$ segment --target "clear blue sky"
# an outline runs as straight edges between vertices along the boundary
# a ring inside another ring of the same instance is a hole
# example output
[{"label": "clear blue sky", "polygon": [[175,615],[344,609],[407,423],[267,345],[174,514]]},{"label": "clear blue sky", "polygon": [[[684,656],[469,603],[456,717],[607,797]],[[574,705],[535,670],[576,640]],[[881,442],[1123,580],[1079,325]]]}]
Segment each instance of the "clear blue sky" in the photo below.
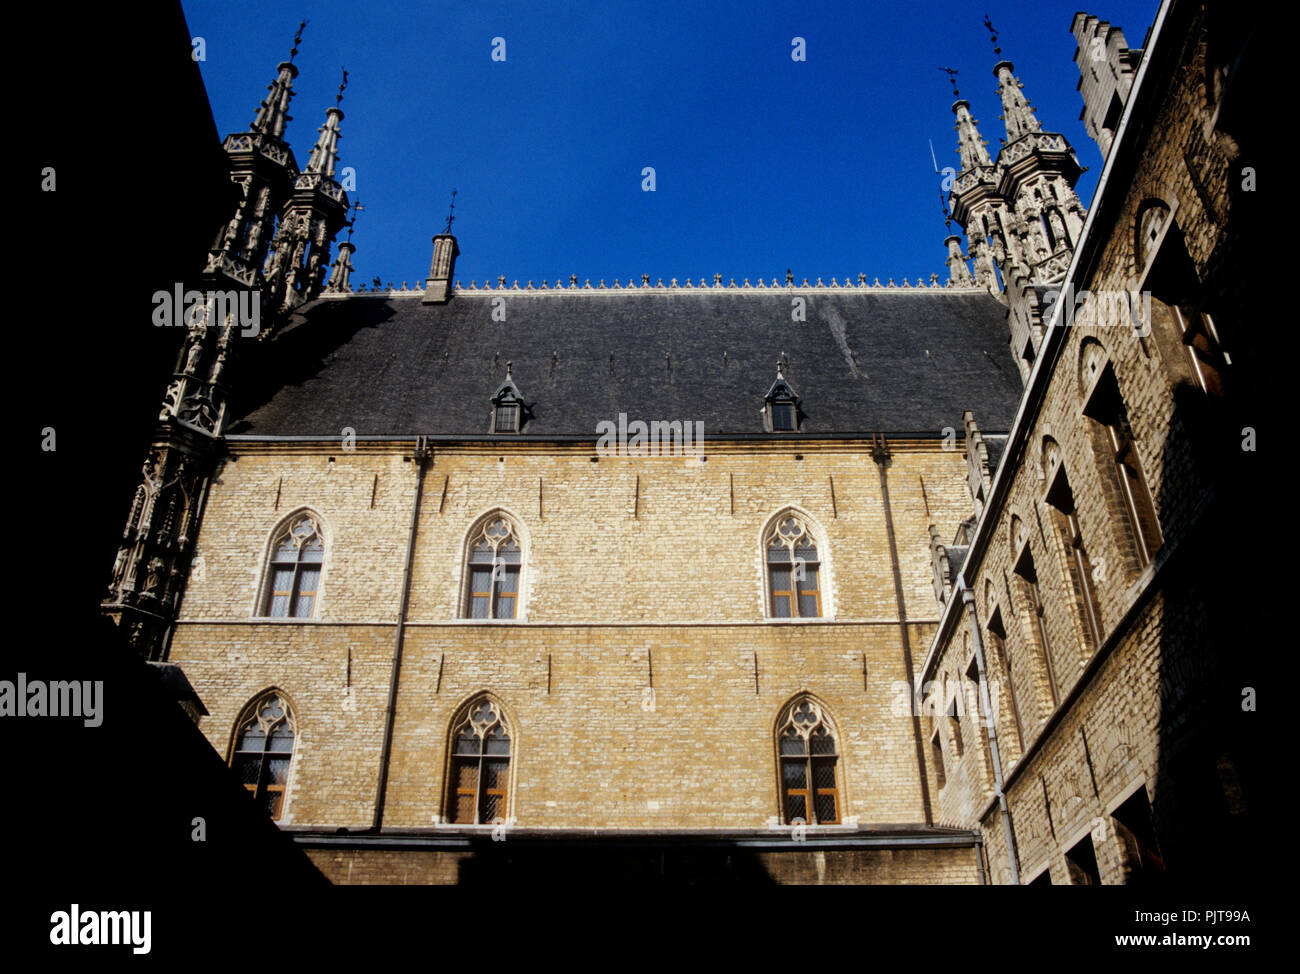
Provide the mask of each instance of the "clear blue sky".
[{"label": "clear blue sky", "polygon": [[[356,225],[355,281],[423,281],[453,186],[457,189],[458,279],[564,279],[692,278],[803,277],[946,277],[943,224],[928,140],[941,167],[958,165],[949,86],[939,67],[952,66],[994,155],[1004,134],[992,68],[996,60],[983,20],[987,11],[1045,129],[1064,133],[1087,168],[1077,189],[1088,206],[1103,162],[1082,128],[1070,22],[1077,4],[1050,0],[820,3],[664,2],[285,3],[262,0],[184,0],[189,28],[207,43],[202,72],[219,132],[245,131],[302,17],[310,19],[296,63],[300,69],[288,137],[303,166],[345,66],[349,72],[339,165],[354,167],[363,211]],[[1129,45],[1140,47],[1158,8],[1158,0],[1109,0],[1089,11],[1124,29]],[[791,60],[792,37],[806,38],[806,62]],[[656,192],[642,192],[642,168],[656,169]],[[505,38],[505,62],[491,60],[494,37]]]}]

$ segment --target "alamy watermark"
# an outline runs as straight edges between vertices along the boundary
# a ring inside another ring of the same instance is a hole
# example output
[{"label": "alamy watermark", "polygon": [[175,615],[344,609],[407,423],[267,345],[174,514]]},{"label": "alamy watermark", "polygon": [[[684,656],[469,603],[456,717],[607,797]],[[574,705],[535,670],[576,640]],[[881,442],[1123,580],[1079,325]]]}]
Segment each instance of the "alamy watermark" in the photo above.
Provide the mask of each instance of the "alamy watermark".
[{"label": "alamy watermark", "polygon": [[1055,289],[1048,290],[1042,295],[1044,321],[1050,321],[1054,312],[1054,306],[1059,302],[1062,306],[1060,325],[1065,328],[1075,324],[1100,327],[1130,327],[1139,338],[1150,335],[1152,320],[1152,300],[1150,291],[1106,290],[1091,291],[1087,290],[1075,291],[1072,283],[1067,283],[1063,291]]},{"label": "alamy watermark", "polygon": [[612,419],[598,422],[596,430],[598,437],[596,448],[598,456],[655,457],[698,457],[703,455],[704,425],[702,421],[656,420],[647,423],[641,420],[628,421],[627,413],[619,413],[616,424]]},{"label": "alamy watermark", "polygon": [[58,681],[28,680],[25,673],[19,672],[16,681],[0,680],[0,717],[16,716],[21,717],[49,716],[54,717],[81,717],[86,727],[98,727],[102,724],[103,681]]},{"label": "alamy watermark", "polygon": [[50,942],[54,945],[130,945],[134,954],[148,954],[151,949],[151,911],[81,911],[78,904],[73,903],[68,911],[57,911],[51,914]]},{"label": "alamy watermark", "polygon": [[[970,679],[940,679],[913,686],[906,681],[894,681],[891,685],[894,696],[891,702],[891,716],[947,716],[960,717],[969,714],[991,726],[999,708],[1001,689],[998,682],[990,681],[983,685]],[[991,712],[982,713],[986,698]]]},{"label": "alamy watermark", "polygon": [[199,328],[211,323],[222,323],[233,320],[238,326],[242,337],[254,337],[260,332],[260,292],[244,290],[185,291],[179,282],[171,291],[160,290],[153,293],[152,300],[154,307],[152,322],[157,327],[184,326]]}]

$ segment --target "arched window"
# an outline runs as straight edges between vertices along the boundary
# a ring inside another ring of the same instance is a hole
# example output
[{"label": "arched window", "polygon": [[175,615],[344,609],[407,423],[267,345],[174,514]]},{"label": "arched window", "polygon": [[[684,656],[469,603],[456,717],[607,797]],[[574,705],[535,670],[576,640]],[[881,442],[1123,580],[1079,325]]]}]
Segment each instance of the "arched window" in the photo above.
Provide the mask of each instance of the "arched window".
[{"label": "arched window", "polygon": [[308,511],[288,518],[273,540],[261,615],[268,617],[312,618],[316,604],[325,549],[322,531],[316,517]]},{"label": "arched window", "polygon": [[1022,521],[1013,515],[1012,537],[1018,539],[1014,550],[1012,571],[1024,611],[1030,622],[1031,640],[1045,680],[1050,702],[1043,715],[1045,720],[1058,703],[1060,696],[1053,660],[1053,648],[1049,641],[1045,616],[1046,610],[1042,595],[1034,558]]},{"label": "arched window", "polygon": [[1068,581],[1074,590],[1083,628],[1085,643],[1089,654],[1098,650],[1102,644],[1101,617],[1096,592],[1093,586],[1093,568],[1086,548],[1077,514],[1074,497],[1061,455],[1059,444],[1049,436],[1043,442],[1042,455],[1044,479],[1047,485],[1044,496],[1050,510],[1050,519],[1057,532],[1070,563],[1067,572]]},{"label": "arched window", "polygon": [[1138,569],[1146,568],[1164,542],[1151,493],[1138,452],[1136,440],[1113,367],[1103,347],[1093,339],[1086,339],[1080,349],[1080,379],[1083,390],[1083,413],[1088,433],[1103,468],[1103,474],[1118,497],[1126,519]]},{"label": "arched window", "polygon": [[485,518],[471,533],[468,548],[467,571],[468,581],[466,598],[463,611],[465,617],[473,619],[513,619],[517,617],[522,550],[519,528],[509,517],[497,512]]},{"label": "arched window", "polygon": [[840,807],[837,774],[838,755],[834,728],[828,716],[817,702],[807,698],[800,698],[791,704],[784,713],[777,732],[780,769],[780,784],[785,824],[837,824],[840,820]]},{"label": "arched window", "polygon": [[507,816],[508,791],[511,738],[509,725],[498,704],[487,698],[480,698],[464,708],[453,724],[446,800],[445,804],[447,821],[456,824],[490,824]]},{"label": "arched window", "polygon": [[288,702],[279,691],[271,690],[262,694],[244,711],[236,725],[235,743],[230,763],[244,787],[253,794],[255,800],[275,820],[281,816],[294,745],[296,724]]},{"label": "arched window", "polygon": [[821,565],[817,547],[809,523],[797,513],[786,513],[776,518],[769,527],[764,537],[770,615],[774,618],[814,618],[823,616],[820,586]]},{"label": "arched window", "polygon": [[1007,632],[1000,608],[993,598],[991,584],[986,583],[986,591],[988,647],[991,648],[999,666],[1011,701],[1016,733],[1017,748],[1023,748],[1024,737],[1023,720],[1016,690],[1016,685],[1007,648]]}]

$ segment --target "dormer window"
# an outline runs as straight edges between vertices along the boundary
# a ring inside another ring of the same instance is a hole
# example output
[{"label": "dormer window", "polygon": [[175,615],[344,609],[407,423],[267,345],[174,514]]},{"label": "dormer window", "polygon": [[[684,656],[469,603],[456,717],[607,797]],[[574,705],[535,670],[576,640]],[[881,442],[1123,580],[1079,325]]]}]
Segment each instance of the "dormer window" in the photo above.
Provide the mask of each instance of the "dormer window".
[{"label": "dormer window", "polygon": [[492,432],[501,433],[516,433],[519,429],[519,405],[514,403],[502,403],[494,406],[494,412]]},{"label": "dormer window", "polygon": [[512,434],[520,432],[523,420],[524,404],[522,397],[512,378],[512,363],[507,361],[507,373],[505,381],[498,388],[491,399],[492,407],[490,426],[490,433]]},{"label": "dormer window", "polygon": [[782,364],[777,362],[777,378],[765,397],[764,419],[769,432],[798,432],[799,413],[798,408],[799,398],[783,375]]},{"label": "dormer window", "polygon": [[771,405],[772,427],[774,431],[793,431],[795,427],[795,407],[793,401],[774,401]]}]

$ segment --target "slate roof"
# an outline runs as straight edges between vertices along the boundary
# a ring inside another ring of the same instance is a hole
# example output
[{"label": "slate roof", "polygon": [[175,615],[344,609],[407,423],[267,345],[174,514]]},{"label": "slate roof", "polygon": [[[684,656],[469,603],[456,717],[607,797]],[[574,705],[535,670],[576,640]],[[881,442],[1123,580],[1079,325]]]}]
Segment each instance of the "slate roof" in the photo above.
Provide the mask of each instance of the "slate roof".
[{"label": "slate roof", "polygon": [[1008,438],[1007,434],[984,435],[984,441],[988,457],[988,466],[990,478],[996,473],[1000,459],[1006,447]]},{"label": "slate roof", "polygon": [[[487,438],[491,396],[504,380],[507,360],[527,407],[524,437],[596,436],[599,421],[634,419],[703,422],[706,436],[764,435],[762,408],[783,351],[786,377],[800,393],[800,434],[879,432],[939,436],[944,427],[962,428],[962,411],[972,409],[983,431],[1009,430],[1021,392],[1020,376],[1009,351],[1004,307],[989,294],[970,290],[716,292],[459,292],[446,305],[422,304],[419,295],[326,297],[313,303],[258,354],[259,368],[226,428],[227,434],[337,437],[345,426],[365,435],[459,434]],[[792,321],[792,294],[806,298],[806,322]],[[504,298],[506,321],[492,321],[493,298]]]}]

